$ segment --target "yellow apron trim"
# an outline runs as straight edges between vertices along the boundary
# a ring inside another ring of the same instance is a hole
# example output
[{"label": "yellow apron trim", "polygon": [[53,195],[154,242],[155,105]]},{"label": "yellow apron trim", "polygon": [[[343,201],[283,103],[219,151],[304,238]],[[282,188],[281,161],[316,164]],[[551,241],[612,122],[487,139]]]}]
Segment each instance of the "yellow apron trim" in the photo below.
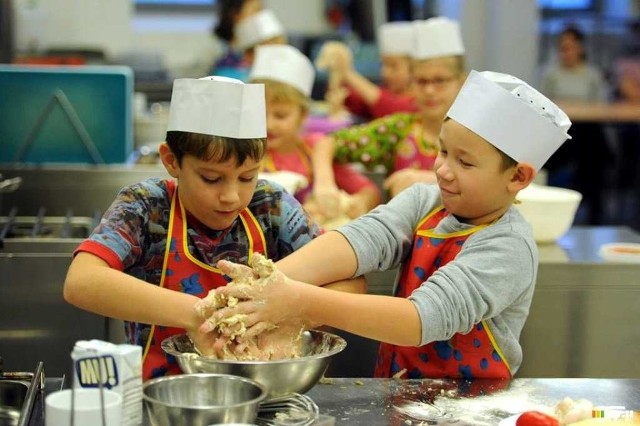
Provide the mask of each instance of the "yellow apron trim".
[{"label": "yellow apron trim", "polygon": [[[176,187],[173,194],[172,198],[170,211],[169,224],[167,236],[167,243],[166,243],[161,276],[159,287],[164,288],[165,275],[170,251],[171,241],[173,234],[173,224],[175,212],[175,201],[177,194],[177,187]],[[142,360],[143,364],[147,356],[155,329],[155,324],[152,324],[148,338],[146,343],[145,343]]]},{"label": "yellow apron trim", "polygon": [[[313,176],[311,164],[309,161],[309,157],[311,153],[304,145],[297,148],[297,152],[300,162],[304,165],[305,173],[305,178],[306,176],[310,183]],[[279,170],[276,166],[271,155],[267,152],[262,163],[262,170],[268,172],[278,172]]]},{"label": "yellow apron trim", "polygon": [[219,269],[209,265],[195,258],[190,252],[188,246],[187,224],[186,213],[184,207],[182,203],[180,203],[180,207],[182,218],[182,233],[183,237],[182,239],[183,251],[188,259],[199,266],[207,270],[218,273],[222,273]]},{"label": "yellow apron trim", "polygon": [[483,320],[481,323],[483,324],[484,329],[486,332],[491,342],[493,347],[496,351],[506,366],[509,371],[509,375],[513,376],[513,374],[510,366],[505,356],[496,341],[486,321]]},{"label": "yellow apron trim", "polygon": [[262,170],[268,172],[276,172],[277,170],[270,154],[268,153],[267,153],[262,163]]},{"label": "yellow apron trim", "polygon": [[416,229],[415,233],[420,236],[435,238],[449,238],[468,235],[478,231],[489,226],[496,221],[486,224],[478,225],[468,229],[455,232],[451,233],[443,234],[437,233],[432,230],[421,230],[419,229],[425,221],[427,221],[429,218],[443,209],[442,205],[441,207],[435,209],[430,213],[426,217],[420,221]]},{"label": "yellow apron trim", "polygon": [[[254,251],[254,245],[253,236],[251,232],[249,232],[250,227],[248,226],[247,219],[243,215],[239,215],[242,222],[246,231],[249,242],[248,265],[252,265],[252,259]],[[254,215],[247,209],[245,209],[249,220],[251,220],[255,227],[259,232],[263,248],[265,252],[264,255],[267,256],[267,250],[266,241],[264,235],[258,222]]]},{"label": "yellow apron trim", "polygon": [[417,233],[422,225],[434,215],[436,214],[444,208],[444,206],[439,206],[434,209],[423,218],[417,225],[414,230],[414,233]]}]

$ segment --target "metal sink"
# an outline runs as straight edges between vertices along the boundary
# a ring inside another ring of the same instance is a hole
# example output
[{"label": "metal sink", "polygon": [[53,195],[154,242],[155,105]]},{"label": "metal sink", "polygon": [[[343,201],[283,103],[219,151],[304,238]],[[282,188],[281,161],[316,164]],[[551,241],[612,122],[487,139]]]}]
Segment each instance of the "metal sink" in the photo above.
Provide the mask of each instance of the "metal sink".
[{"label": "metal sink", "polygon": [[29,382],[14,380],[0,380],[0,426],[13,426],[18,424],[24,404],[27,398],[27,394],[29,387]]}]

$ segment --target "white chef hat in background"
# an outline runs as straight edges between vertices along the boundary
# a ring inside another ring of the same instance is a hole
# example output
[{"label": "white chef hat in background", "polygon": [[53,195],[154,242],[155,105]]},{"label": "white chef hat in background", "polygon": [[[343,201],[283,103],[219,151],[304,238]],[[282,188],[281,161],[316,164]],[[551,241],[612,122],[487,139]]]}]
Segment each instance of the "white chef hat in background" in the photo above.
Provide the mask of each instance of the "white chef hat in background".
[{"label": "white chef hat in background", "polygon": [[238,22],[234,30],[236,46],[240,49],[245,50],[254,46],[259,43],[264,42],[276,37],[285,35],[285,30],[273,11],[268,9],[264,9]]},{"label": "white chef hat in background", "polygon": [[525,82],[511,75],[488,71],[481,72],[471,71],[449,111],[446,115],[461,124],[486,140],[518,162],[527,162],[539,170],[557,149],[570,137],[567,132],[571,125],[569,118],[558,106]]},{"label": "white chef hat in background", "polygon": [[419,60],[436,58],[439,57],[464,55],[465,51],[461,33],[459,22],[443,17],[435,17],[424,20],[413,21],[414,41],[414,45],[412,53],[412,57]]},{"label": "white chef hat in background", "polygon": [[248,80],[263,79],[273,80],[288,84],[300,90],[305,96],[309,97],[312,91],[315,75],[315,70],[311,61],[295,47],[288,45],[265,45],[256,47],[256,53],[252,68]]},{"label": "white chef hat in background", "polygon": [[266,137],[266,115],[264,85],[260,84],[245,84],[239,80],[227,77],[214,76],[197,79],[175,79],[173,86],[167,131],[180,131],[204,134],[223,137],[245,139]]},{"label": "white chef hat in background", "polygon": [[414,43],[413,38],[414,36],[413,23],[409,21],[405,21],[401,22],[390,22],[382,24],[378,28],[378,43],[380,55],[411,55]]}]

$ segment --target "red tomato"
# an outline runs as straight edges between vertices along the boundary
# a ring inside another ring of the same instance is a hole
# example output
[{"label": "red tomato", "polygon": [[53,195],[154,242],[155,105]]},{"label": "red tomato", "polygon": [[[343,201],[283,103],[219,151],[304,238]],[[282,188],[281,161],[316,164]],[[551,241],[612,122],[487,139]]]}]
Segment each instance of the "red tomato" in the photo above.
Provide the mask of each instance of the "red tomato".
[{"label": "red tomato", "polygon": [[557,418],[542,412],[536,411],[528,411],[521,414],[516,421],[516,426],[559,426],[559,422]]}]

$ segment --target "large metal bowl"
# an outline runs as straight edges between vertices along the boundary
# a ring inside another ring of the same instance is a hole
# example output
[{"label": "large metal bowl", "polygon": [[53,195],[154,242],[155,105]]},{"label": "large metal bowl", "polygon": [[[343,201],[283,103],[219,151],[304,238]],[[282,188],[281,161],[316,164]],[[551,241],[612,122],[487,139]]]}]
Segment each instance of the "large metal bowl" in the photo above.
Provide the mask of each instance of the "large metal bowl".
[{"label": "large metal bowl", "polygon": [[316,330],[311,330],[303,333],[303,353],[301,357],[289,359],[269,361],[242,361],[220,360],[210,357],[196,356],[193,344],[187,335],[183,334],[173,336],[164,340],[160,346],[166,353],[175,357],[183,373],[213,373],[237,375],[257,381],[266,387],[268,392],[267,398],[272,398],[292,393],[304,393],[311,389],[320,379],[328,367],[332,357],[344,350],[347,342],[341,337],[327,332]]},{"label": "large metal bowl", "polygon": [[145,411],[145,415],[152,426],[173,426],[182,424],[193,426],[206,426],[219,423],[253,423],[257,417],[259,405],[265,398],[267,394],[264,386],[252,380],[242,377],[220,374],[183,374],[156,378],[146,381],[143,385],[143,403]]}]

